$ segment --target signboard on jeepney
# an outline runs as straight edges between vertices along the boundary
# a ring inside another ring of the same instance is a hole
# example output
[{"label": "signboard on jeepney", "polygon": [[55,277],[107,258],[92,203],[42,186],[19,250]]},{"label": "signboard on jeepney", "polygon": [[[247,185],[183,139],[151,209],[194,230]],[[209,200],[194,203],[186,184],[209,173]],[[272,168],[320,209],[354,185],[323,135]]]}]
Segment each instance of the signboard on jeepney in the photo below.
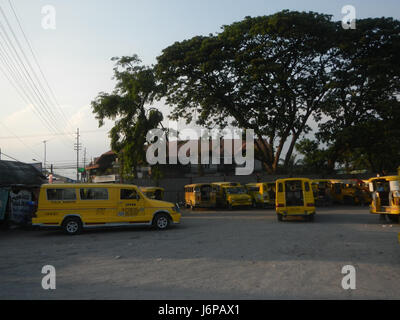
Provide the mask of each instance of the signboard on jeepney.
[{"label": "signboard on jeepney", "polygon": [[97,176],[93,178],[93,183],[112,183],[119,182],[119,176],[117,175],[106,175],[102,176]]}]

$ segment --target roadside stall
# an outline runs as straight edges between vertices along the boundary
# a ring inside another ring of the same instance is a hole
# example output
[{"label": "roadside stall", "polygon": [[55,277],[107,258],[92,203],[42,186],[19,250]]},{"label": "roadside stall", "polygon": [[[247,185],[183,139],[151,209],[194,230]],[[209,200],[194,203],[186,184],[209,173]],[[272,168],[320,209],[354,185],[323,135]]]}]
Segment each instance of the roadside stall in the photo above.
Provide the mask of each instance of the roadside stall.
[{"label": "roadside stall", "polygon": [[46,181],[46,177],[41,172],[31,165],[19,162],[9,161],[0,161],[0,225],[5,226],[12,224],[17,225],[30,225],[31,223],[32,215],[36,205],[40,186]]}]

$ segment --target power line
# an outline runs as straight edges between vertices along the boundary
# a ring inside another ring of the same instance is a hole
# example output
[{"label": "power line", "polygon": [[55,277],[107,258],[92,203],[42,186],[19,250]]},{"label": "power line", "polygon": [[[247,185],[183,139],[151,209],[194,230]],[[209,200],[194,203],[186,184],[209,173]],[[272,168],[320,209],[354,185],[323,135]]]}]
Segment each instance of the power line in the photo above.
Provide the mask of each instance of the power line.
[{"label": "power line", "polygon": [[[19,74],[23,78],[30,88],[32,96],[37,103],[38,104],[33,103],[43,118],[46,122],[49,129],[52,128],[50,131],[58,132],[57,119],[46,100],[44,97],[45,96],[49,97],[34,69],[31,64],[14,31],[6,15],[1,6],[0,7],[0,11],[20,51],[25,59],[25,63],[21,57],[18,53],[13,43],[8,35],[7,31],[3,24],[0,21],[0,27],[2,31],[1,35],[5,43],[9,50],[14,52],[16,59],[14,57],[14,62],[16,66],[14,69],[18,69],[19,65]],[[37,80],[38,86],[35,82],[30,73],[28,69],[33,73],[33,77]],[[6,53],[8,51],[3,47]],[[26,62],[27,66],[25,66]],[[43,95],[42,90],[44,93]]]},{"label": "power line", "polygon": [[1,125],[12,134],[26,147],[31,150],[33,154],[34,154],[41,159],[42,159],[41,156],[40,156],[32,149],[31,148],[31,147],[26,144],[16,135],[2,122],[0,122]]},{"label": "power line", "polygon": [[8,155],[1,151],[1,155],[3,156],[3,155],[10,159],[11,159],[20,163],[25,163],[23,162],[22,162],[17,159],[13,157]]},{"label": "power line", "polygon": [[[64,132],[62,133],[58,133],[40,134],[36,134],[21,136],[18,137],[20,138],[25,138],[44,137],[54,136],[67,135],[76,134],[76,132]],[[80,133],[103,133],[107,131],[105,130],[89,130],[85,131],[80,131]],[[16,137],[11,136],[2,136],[4,137],[0,137],[0,139],[12,139]]]},{"label": "power line", "polygon": [[[14,61],[18,67],[18,61],[20,69],[18,70],[20,76],[22,75],[21,79],[24,79],[26,84],[30,87],[32,91],[30,91],[31,95],[33,91],[32,97],[38,102],[38,107],[40,106],[41,113],[39,112],[45,119],[44,114],[48,112],[47,108],[39,91],[30,74],[11,40],[7,33],[7,32],[4,26],[0,20],[0,28],[2,32],[0,34],[9,50],[14,52],[16,59],[14,57]],[[57,130],[55,126],[52,123],[54,120],[50,115],[51,121],[47,121],[48,126],[53,130]],[[6,19],[6,17],[0,5],[0,11],[3,15]],[[14,65],[14,69],[16,70],[18,69]],[[12,53],[10,56],[13,57]]]},{"label": "power line", "polygon": [[67,117],[66,117],[59,104],[55,94],[48,81],[39,63],[30,41],[29,41],[27,36],[23,29],[19,18],[13,5],[11,0],[8,0],[9,4],[13,12],[15,18],[18,24],[22,34],[26,42],[27,43],[33,58],[46,84],[48,89],[49,89],[50,93],[58,107],[58,110],[60,114],[69,127],[71,125]]}]

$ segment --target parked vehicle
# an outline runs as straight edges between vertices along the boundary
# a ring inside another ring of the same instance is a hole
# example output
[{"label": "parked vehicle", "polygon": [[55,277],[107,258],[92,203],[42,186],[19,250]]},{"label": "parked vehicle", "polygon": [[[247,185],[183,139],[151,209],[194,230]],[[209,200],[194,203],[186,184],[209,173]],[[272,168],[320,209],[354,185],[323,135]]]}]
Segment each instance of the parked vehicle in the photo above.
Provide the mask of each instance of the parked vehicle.
[{"label": "parked vehicle", "polygon": [[68,234],[72,235],[80,233],[84,229],[89,228],[115,226],[144,225],[153,226],[160,230],[166,229],[172,224],[176,224],[180,223],[181,216],[180,211],[178,206],[171,203],[147,198],[136,185],[102,184],[62,184],[54,185],[47,184],[41,186],[39,197],[38,208],[32,220],[32,225],[40,227],[46,227],[61,228]]},{"label": "parked vehicle", "polygon": [[393,222],[399,222],[400,208],[400,176],[388,176],[384,177],[377,177],[369,179],[369,188],[372,195],[372,200],[370,208],[370,213],[375,214],[385,215]]},{"label": "parked vehicle", "polygon": [[255,207],[260,207],[264,208],[273,205],[268,192],[268,187],[266,183],[250,183],[245,185],[248,194],[251,196],[252,200],[252,205],[255,209]]},{"label": "parked vehicle", "polygon": [[227,208],[231,210],[235,207],[243,206],[252,207],[252,201],[251,196],[247,194],[245,187],[241,186],[240,183],[232,182],[221,182],[219,183],[215,183],[211,184],[215,187],[216,193],[216,198],[217,206]]},{"label": "parked vehicle", "polygon": [[140,189],[145,196],[151,199],[158,200],[163,200],[164,196],[165,189],[160,187],[140,187]]},{"label": "parked vehicle", "polygon": [[205,183],[203,184],[194,184],[188,185],[184,187],[185,195],[185,206],[191,208],[192,210],[196,208],[212,208],[216,207],[216,193],[215,188],[211,185],[213,184]]},{"label": "parked vehicle", "polygon": [[311,186],[312,180],[305,178],[289,178],[287,179],[280,179],[276,181],[276,211],[278,220],[281,221],[286,217],[291,216],[300,216],[305,217],[306,220],[313,221],[316,212],[313,191]]},{"label": "parked vehicle", "polygon": [[370,203],[371,199],[371,196],[367,189],[363,185],[362,180],[352,179],[345,180],[331,180],[332,186],[332,198],[335,203],[351,205],[364,205]]},{"label": "parked vehicle", "polygon": [[315,179],[313,180],[312,181],[312,186],[315,203],[316,206],[329,206],[333,204],[332,193],[332,185],[331,180],[327,179]]},{"label": "parked vehicle", "polygon": [[272,202],[273,206],[275,206],[276,194],[276,183],[275,181],[273,182],[266,182],[268,194],[269,194],[270,201]]}]

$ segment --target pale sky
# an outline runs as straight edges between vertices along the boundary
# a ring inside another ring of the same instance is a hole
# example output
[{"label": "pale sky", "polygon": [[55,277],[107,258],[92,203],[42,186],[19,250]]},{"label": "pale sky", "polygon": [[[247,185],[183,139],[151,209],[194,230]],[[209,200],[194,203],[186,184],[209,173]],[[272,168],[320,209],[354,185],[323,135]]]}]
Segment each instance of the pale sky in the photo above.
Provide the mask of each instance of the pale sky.
[{"label": "pale sky", "polygon": [[[183,0],[149,0],[145,1],[127,0],[82,0],[11,0],[27,37],[31,43],[40,65],[58,101],[58,107],[63,111],[55,113],[55,117],[50,120],[59,132],[70,133],[80,129],[82,146],[87,148],[87,159],[98,156],[110,149],[107,132],[111,127],[110,123],[99,129],[90,107],[90,103],[100,91],[110,92],[113,88],[111,57],[136,53],[147,64],[155,63],[157,56],[161,54],[162,49],[174,43],[195,36],[218,32],[221,26],[241,20],[246,16],[268,15],[284,9],[319,12],[333,15],[335,20],[342,20],[341,8],[346,5],[353,5],[356,9],[356,18],[377,17],[384,16],[400,19],[400,4],[398,0],[366,1],[309,1],[236,0],[203,0],[199,1]],[[4,154],[10,155],[21,161],[31,163],[33,158],[43,162],[44,154],[44,140],[47,140],[47,162],[55,165],[72,164],[76,161],[76,153],[73,148],[74,138],[72,134],[61,136],[49,131],[42,123],[33,110],[33,106],[24,101],[2,72],[3,63],[0,59],[0,79],[1,97],[0,120],[0,145],[3,160],[7,159]],[[7,17],[28,58],[32,58],[10,6],[9,0],[0,0],[0,5]],[[45,5],[52,5],[56,11],[56,30],[51,30],[42,28],[42,21],[45,15],[41,11]],[[72,170],[56,170],[56,173],[74,177],[76,173]],[[0,21],[5,27],[6,21],[0,13]],[[62,112],[68,120],[69,126],[62,116],[58,117]],[[167,107],[157,105],[166,113]],[[83,151],[80,157],[81,162],[83,157]]]}]

